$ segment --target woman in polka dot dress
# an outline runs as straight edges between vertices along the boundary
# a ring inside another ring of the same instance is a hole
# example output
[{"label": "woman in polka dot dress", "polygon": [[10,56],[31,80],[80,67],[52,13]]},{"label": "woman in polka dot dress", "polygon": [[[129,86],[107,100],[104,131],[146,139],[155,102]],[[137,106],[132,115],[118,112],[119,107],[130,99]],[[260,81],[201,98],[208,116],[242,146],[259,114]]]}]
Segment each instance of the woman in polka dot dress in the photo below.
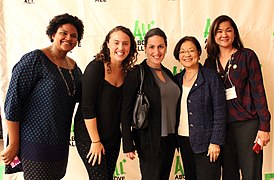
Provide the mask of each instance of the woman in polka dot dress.
[{"label": "woman in polka dot dress", "polygon": [[60,179],[65,175],[68,158],[71,121],[76,101],[80,98],[80,80],[81,72],[75,61],[67,56],[67,52],[71,51],[77,44],[79,45],[84,33],[84,27],[82,21],[75,16],[67,14],[63,14],[54,17],[50,22],[46,32],[52,43],[52,45],[43,49],[35,50],[25,54],[13,68],[12,75],[5,103],[5,115],[6,115],[9,138],[9,144],[1,154],[2,159],[6,165],[10,164],[14,157],[18,155],[21,159],[25,180],[55,180]]}]

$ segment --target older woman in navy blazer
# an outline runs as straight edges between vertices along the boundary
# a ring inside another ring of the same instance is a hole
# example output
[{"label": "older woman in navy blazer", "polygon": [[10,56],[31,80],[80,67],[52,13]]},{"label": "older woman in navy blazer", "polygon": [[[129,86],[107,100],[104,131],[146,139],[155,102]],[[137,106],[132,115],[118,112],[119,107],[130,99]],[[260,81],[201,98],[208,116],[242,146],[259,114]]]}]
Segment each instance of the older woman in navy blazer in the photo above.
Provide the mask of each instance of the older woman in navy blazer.
[{"label": "older woman in navy blazer", "polygon": [[183,162],[185,174],[185,178],[189,180],[204,179],[219,180],[221,171],[220,160],[219,156],[220,152],[220,146],[223,145],[225,137],[226,108],[225,91],[221,79],[216,73],[209,69],[203,67],[199,62],[200,56],[202,51],[199,43],[195,37],[186,36],[179,41],[175,47],[174,52],[174,57],[183,65],[184,69],[181,73],[177,74],[176,78],[182,90],[181,101],[181,110],[178,131],[181,155]]}]

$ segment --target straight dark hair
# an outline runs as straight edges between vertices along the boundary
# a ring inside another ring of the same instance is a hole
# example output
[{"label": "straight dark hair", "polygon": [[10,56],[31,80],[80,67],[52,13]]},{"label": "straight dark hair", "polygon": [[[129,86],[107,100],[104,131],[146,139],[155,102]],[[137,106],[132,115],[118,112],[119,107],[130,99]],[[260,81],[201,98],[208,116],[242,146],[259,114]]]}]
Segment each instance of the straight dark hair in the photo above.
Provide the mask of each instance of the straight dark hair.
[{"label": "straight dark hair", "polygon": [[161,29],[157,27],[157,28],[150,29],[146,34],[144,38],[144,44],[146,48],[148,41],[149,38],[156,35],[162,37],[164,40],[166,47],[167,45],[167,37],[163,30],[161,30]]}]

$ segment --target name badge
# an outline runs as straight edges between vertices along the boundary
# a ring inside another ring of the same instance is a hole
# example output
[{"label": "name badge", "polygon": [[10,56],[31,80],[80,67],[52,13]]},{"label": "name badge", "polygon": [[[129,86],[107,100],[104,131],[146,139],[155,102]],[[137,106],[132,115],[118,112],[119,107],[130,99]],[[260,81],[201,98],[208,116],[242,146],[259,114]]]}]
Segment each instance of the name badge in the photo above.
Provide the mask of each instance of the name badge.
[{"label": "name badge", "polygon": [[232,87],[225,90],[226,94],[226,100],[229,100],[237,98],[237,96],[235,86],[232,86]]}]

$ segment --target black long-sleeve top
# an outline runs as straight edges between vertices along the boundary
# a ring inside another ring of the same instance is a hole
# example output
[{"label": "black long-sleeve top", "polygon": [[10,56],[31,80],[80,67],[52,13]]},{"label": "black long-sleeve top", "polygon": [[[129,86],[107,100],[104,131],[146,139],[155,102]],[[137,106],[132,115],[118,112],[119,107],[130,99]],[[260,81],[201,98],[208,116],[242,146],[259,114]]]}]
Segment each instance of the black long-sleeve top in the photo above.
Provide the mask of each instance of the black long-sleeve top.
[{"label": "black long-sleeve top", "polygon": [[[130,122],[132,118],[133,108],[137,92],[139,90],[140,80],[140,73],[139,68],[133,69],[126,77],[122,93],[122,101],[121,116],[122,128],[123,146],[123,150],[125,153],[134,151],[135,149],[144,151],[148,152],[150,156],[157,156],[160,147],[161,135],[161,97],[160,90],[149,67],[146,62],[146,59],[140,64],[143,66],[145,74],[144,79],[143,89],[148,98],[150,105],[149,113],[148,118],[149,124],[147,128],[142,130],[131,129]],[[176,82],[171,72],[166,68],[162,66],[163,71],[175,82]],[[177,131],[179,116],[179,110],[178,105],[176,116],[176,129]]]},{"label": "black long-sleeve top", "polygon": [[85,70],[84,74],[82,78],[82,99],[81,104],[78,109],[76,114],[75,121],[75,141],[90,141],[90,139],[83,119],[91,119],[96,118],[98,131],[101,141],[105,147],[110,147],[119,141],[121,137],[120,126],[120,119],[121,97],[122,86],[116,87],[112,85],[104,79],[104,66],[103,62],[94,60],[89,63]]}]

